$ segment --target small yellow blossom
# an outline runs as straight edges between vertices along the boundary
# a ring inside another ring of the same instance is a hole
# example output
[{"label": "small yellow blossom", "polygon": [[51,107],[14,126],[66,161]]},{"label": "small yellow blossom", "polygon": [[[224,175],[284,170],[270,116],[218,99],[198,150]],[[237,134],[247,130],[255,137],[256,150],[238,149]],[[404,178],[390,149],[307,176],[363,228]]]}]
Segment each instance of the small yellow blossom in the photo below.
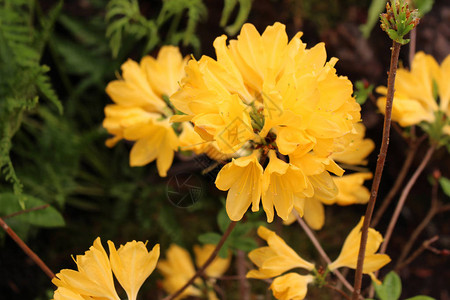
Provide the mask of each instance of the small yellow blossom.
[{"label": "small yellow blossom", "polygon": [[156,160],[159,174],[164,177],[172,164],[174,153],[180,144],[178,138],[168,119],[174,112],[165,101],[179,88],[178,83],[185,74],[184,69],[188,58],[183,59],[177,47],[165,46],[160,51],[156,59],[146,55],[139,64],[135,61],[129,60],[122,65],[122,79],[110,82],[106,88],[108,94],[115,103],[105,106],[105,119],[102,126],[114,136],[106,141],[107,147],[112,147],[123,138],[135,142],[130,154],[130,166],[142,166]]},{"label": "small yellow blossom", "polygon": [[314,269],[314,265],[304,260],[291,248],[274,232],[264,227],[260,226],[257,231],[258,235],[267,242],[268,246],[255,249],[249,253],[249,258],[254,264],[258,266],[259,270],[251,270],[247,273],[247,277],[250,278],[264,279],[278,276],[285,272],[294,268],[302,268],[310,271],[310,270]]},{"label": "small yellow blossom", "polygon": [[[360,221],[347,237],[345,241],[340,254],[335,261],[328,265],[328,268],[332,271],[341,267],[347,267],[356,269],[358,255],[361,238],[361,230],[364,219],[363,216]],[[363,273],[368,274],[375,280],[376,279],[373,273],[381,268],[391,260],[387,254],[375,254],[383,240],[383,238],[381,234],[372,228],[369,228],[363,269]]]},{"label": "small yellow blossom", "polygon": [[[368,172],[361,172],[359,173],[354,173],[349,175],[345,175],[341,177],[335,177],[334,181],[339,191],[337,196],[332,201],[337,204],[343,206],[355,204],[364,204],[368,202],[370,197],[370,191],[363,185],[364,181],[368,180],[372,178],[372,173]],[[331,202],[326,204],[332,204]]]},{"label": "small yellow blossom", "polygon": [[[430,123],[435,122],[435,112],[440,110],[450,117],[450,55],[446,57],[440,67],[433,57],[422,52],[417,52],[413,60],[411,70],[409,71],[403,68],[398,69],[395,84],[395,91],[392,112],[392,119],[404,127],[418,124],[423,121]],[[387,89],[382,86],[377,88],[377,92],[384,95],[378,99],[377,104],[380,110],[384,113],[385,109]],[[439,105],[436,98],[439,97]]]},{"label": "small yellow blossom", "polygon": [[226,203],[226,211],[231,220],[236,221],[240,220],[250,205],[252,204],[252,211],[259,211],[259,204],[261,195],[263,175],[263,167],[259,164],[257,152],[254,152],[252,155],[235,159],[223,167],[217,176],[215,183],[218,189],[223,190],[229,190]]},{"label": "small yellow blossom", "polygon": [[[163,288],[170,294],[174,293],[186,284],[194,275],[196,271],[189,252],[173,243],[166,252],[166,260],[162,260],[159,262],[157,267],[164,277],[163,282]],[[229,267],[231,260],[231,254],[230,252],[227,258],[216,257],[205,271],[206,276],[211,277],[210,280],[214,281],[216,277],[223,275]],[[200,267],[209,257],[215,248],[215,245],[204,245],[203,247],[197,246],[194,247],[194,251],[196,256],[196,261],[197,267]],[[201,297],[203,294],[200,287],[202,282],[200,278],[197,278],[194,282],[195,285],[191,285],[183,291],[181,295],[175,299],[181,299],[190,296],[194,296]],[[208,300],[218,299],[213,291],[207,293]],[[205,283],[209,284],[209,280]]]},{"label": "small yellow blossom", "polygon": [[75,261],[78,267],[78,271],[66,269],[61,270],[52,281],[59,288],[55,291],[54,300],[71,299],[90,299],[90,297],[97,299],[120,300],[118,295],[114,286],[113,272],[126,292],[129,300],[135,300],[139,289],[147,277],[151,274],[154,269],[159,256],[159,245],[157,244],[149,253],[142,242],[133,241],[126,244],[116,251],[113,243],[108,241],[110,252],[110,257],[109,259],[101,243],[100,238],[97,238],[94,243],[84,255],[77,255]]},{"label": "small yellow blossom", "polygon": [[273,292],[274,298],[281,300],[301,300],[305,298],[307,291],[307,285],[312,282],[313,282],[314,278],[312,275],[302,275],[295,273],[289,273],[282,276],[275,278],[270,287]]},{"label": "small yellow blossom", "polygon": [[355,132],[349,133],[340,139],[343,141],[337,143],[342,145],[342,150],[334,152],[331,157],[338,162],[350,165],[367,165],[367,156],[372,152],[375,147],[375,143],[370,139],[364,139],[366,128],[362,123],[356,123],[355,126]]},{"label": "small yellow blossom", "polygon": [[138,292],[144,282],[154,270],[159,256],[159,245],[155,246],[152,251],[148,252],[144,243],[133,241],[120,246],[120,247],[117,251],[113,242],[108,241],[108,243],[110,254],[111,267],[117,279],[126,292],[129,300],[135,300]]}]

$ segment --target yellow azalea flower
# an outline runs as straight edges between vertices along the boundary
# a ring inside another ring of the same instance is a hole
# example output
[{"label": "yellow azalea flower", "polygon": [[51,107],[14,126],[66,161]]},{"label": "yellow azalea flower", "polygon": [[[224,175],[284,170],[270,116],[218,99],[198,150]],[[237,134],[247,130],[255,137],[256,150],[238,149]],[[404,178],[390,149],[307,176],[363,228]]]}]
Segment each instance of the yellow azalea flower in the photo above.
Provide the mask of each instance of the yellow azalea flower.
[{"label": "yellow azalea flower", "polygon": [[362,123],[356,123],[355,126],[355,132],[351,132],[347,134],[341,138],[342,142],[341,143],[337,142],[337,143],[342,145],[342,151],[337,151],[332,154],[331,157],[338,162],[347,164],[352,165],[367,165],[366,157],[372,152],[375,147],[374,142],[370,139],[364,139],[366,129]]},{"label": "yellow azalea flower", "polygon": [[218,174],[215,182],[218,189],[223,190],[229,190],[226,202],[226,211],[231,220],[235,221],[239,221],[252,203],[252,211],[258,211],[262,188],[263,172],[262,166],[259,164],[257,152],[254,152],[252,155],[235,159],[231,162],[224,166]]},{"label": "yellow azalea flower", "polygon": [[[172,244],[166,252],[166,260],[162,260],[158,263],[157,267],[164,277],[163,282],[163,288],[170,294],[174,293],[187,283],[194,275],[196,271],[190,255],[188,251],[174,244]],[[229,257],[225,258],[216,257],[211,264],[205,271],[205,274],[210,277],[220,277],[228,269],[231,259],[231,253],[229,253]],[[194,247],[194,251],[196,256],[196,262],[198,267],[202,265],[209,257],[215,248],[215,245],[204,245],[203,247],[197,246]],[[202,281],[198,278],[194,281],[195,285],[188,286],[177,299],[181,299],[190,296],[196,296],[200,297],[203,295],[202,290],[197,286],[200,286]],[[208,293],[208,299],[213,300],[218,298],[212,291]]]},{"label": "yellow azalea flower", "polygon": [[310,270],[314,269],[314,265],[304,260],[291,248],[274,232],[264,227],[260,226],[257,231],[258,235],[267,242],[268,246],[255,249],[249,253],[249,258],[254,264],[258,266],[259,270],[250,270],[247,274],[247,278],[265,279],[277,276],[293,268],[302,268],[310,271]]},{"label": "yellow azalea flower", "polygon": [[341,177],[334,177],[334,181],[339,191],[337,196],[332,201],[332,203],[326,203],[329,204],[335,203],[342,206],[356,204],[364,204],[368,202],[370,197],[370,191],[363,185],[364,181],[368,180],[372,178],[372,173],[368,172],[360,173],[354,173],[349,175],[345,175]]},{"label": "yellow azalea flower", "polygon": [[143,166],[157,159],[157,168],[160,176],[165,176],[172,163],[175,151],[179,145],[178,138],[168,119],[174,113],[164,100],[175,92],[179,87],[178,83],[185,74],[184,69],[188,59],[182,57],[177,47],[166,46],[161,48],[157,58],[146,56],[138,63],[130,59],[122,65],[122,79],[113,81],[108,84],[106,91],[115,104],[105,106],[105,119],[102,126],[114,136],[106,141],[107,147],[112,147],[122,139],[136,141],[130,153],[130,166]]},{"label": "yellow azalea flower", "polygon": [[313,282],[314,278],[312,275],[302,275],[295,273],[289,273],[282,276],[275,278],[270,287],[272,291],[275,298],[281,300],[301,300],[305,298],[307,291],[307,285],[312,282]]},{"label": "yellow azalea flower", "polygon": [[135,300],[138,292],[143,283],[154,270],[160,253],[160,249],[159,245],[155,245],[152,251],[148,252],[144,243],[133,241],[121,246],[117,251],[113,242],[108,241],[110,256],[111,266],[114,273],[119,282],[126,292],[129,300]]},{"label": "yellow azalea flower", "polygon": [[[411,70],[409,71],[403,68],[398,69],[396,78],[394,99],[392,113],[392,119],[398,122],[401,126],[405,127],[417,124],[423,121],[430,123],[434,122],[435,118],[435,112],[439,110],[443,111],[449,118],[450,114],[450,90],[449,86],[450,76],[450,55],[443,62],[440,67],[433,57],[422,52],[417,52],[413,60]],[[387,90],[386,87],[378,87],[376,91],[384,96],[378,99],[377,104],[380,110],[384,113],[385,107]],[[436,100],[437,95],[439,98],[439,105]]]},{"label": "yellow azalea flower", "polygon": [[[345,241],[340,254],[336,260],[327,266],[332,271],[341,267],[346,267],[356,269],[358,255],[361,237],[361,230],[364,219],[363,216],[360,221],[347,237]],[[363,273],[368,274],[375,280],[376,280],[373,273],[381,268],[392,260],[385,254],[375,254],[383,240],[381,234],[372,228],[369,228],[368,236],[363,269]]]},{"label": "yellow azalea flower", "polygon": [[[258,210],[260,196],[269,222],[273,220],[275,212],[283,219],[287,219],[293,208],[297,198],[311,198],[316,189],[310,178],[328,171],[340,176],[343,172],[330,155],[347,147],[351,140],[343,137],[356,131],[355,126],[360,120],[360,107],[352,96],[353,91],[351,82],[346,77],[338,76],[334,67],[338,59],[332,58],[328,61],[323,42],[308,50],[300,38],[302,34],[298,33],[289,41],[283,24],[275,23],[260,34],[252,24],[244,24],[238,37],[227,42],[227,36],[219,36],[214,42],[216,59],[204,55],[200,60],[190,60],[186,68],[186,75],[181,82],[181,88],[170,98],[175,107],[186,115],[173,117],[172,121],[192,121],[195,130],[203,141],[216,144],[219,152],[235,157],[219,174],[215,185],[222,190],[228,190],[227,203],[227,212],[231,220],[240,220],[251,204],[253,211]],[[267,160],[267,154],[271,156],[265,171],[260,161]]]},{"label": "yellow azalea flower", "polygon": [[[217,256],[211,264],[206,268],[205,273],[208,277],[217,278],[224,274],[228,269],[230,265],[231,259],[231,252],[226,258],[222,258]],[[196,259],[195,261],[198,268],[204,265],[204,264],[210,256],[216,247],[217,245],[207,244],[202,246],[196,245],[193,248]]]},{"label": "yellow azalea flower", "polygon": [[165,177],[172,163],[174,155],[174,151],[178,148],[179,141],[177,136],[168,121],[168,119],[157,123],[149,122],[146,124],[137,124],[124,129],[124,137],[129,140],[136,141],[130,153],[130,166],[142,166],[155,160],[156,159],[157,168],[160,176]]},{"label": "yellow azalea flower", "polygon": [[293,164],[289,164],[277,158],[277,157],[274,151],[269,151],[269,158],[270,160],[264,172],[263,181],[263,190],[262,201],[263,207],[266,213],[268,222],[272,222],[274,214],[274,206],[277,211],[278,216],[285,220],[287,219],[294,206],[294,198],[300,196],[313,194],[313,187],[302,171]]},{"label": "yellow azalea flower", "polygon": [[113,272],[126,292],[129,300],[135,300],[140,287],[147,277],[152,273],[159,256],[159,245],[156,245],[152,251],[148,253],[145,246],[142,242],[133,241],[126,244],[116,251],[113,243],[108,241],[110,252],[110,257],[109,259],[101,243],[100,238],[97,238],[94,243],[84,255],[77,255],[75,261],[78,267],[78,271],[67,269],[61,270],[52,281],[59,288],[55,291],[54,300],[67,299],[99,299],[120,300],[114,286]]}]

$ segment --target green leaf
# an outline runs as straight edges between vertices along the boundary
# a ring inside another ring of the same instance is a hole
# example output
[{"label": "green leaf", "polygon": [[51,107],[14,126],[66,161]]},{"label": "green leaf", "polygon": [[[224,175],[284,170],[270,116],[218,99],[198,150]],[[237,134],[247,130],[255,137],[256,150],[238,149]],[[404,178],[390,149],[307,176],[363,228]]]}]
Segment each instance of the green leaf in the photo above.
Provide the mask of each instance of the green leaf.
[{"label": "green leaf", "polygon": [[199,243],[200,242],[203,244],[214,244],[214,245],[218,244],[222,236],[219,234],[213,232],[209,232],[198,236]]},{"label": "green leaf", "polygon": [[439,180],[439,182],[443,191],[446,195],[450,197],[450,180],[448,178],[442,177]]},{"label": "green leaf", "polygon": [[234,243],[233,243],[236,249],[242,250],[247,253],[257,248],[258,246],[257,242],[253,239],[251,238],[247,238],[243,237],[245,238],[239,238],[234,241]]},{"label": "green leaf", "polygon": [[434,0],[413,0],[414,7],[418,9],[419,11],[420,17],[422,17],[430,11],[431,11],[432,7],[434,3]]},{"label": "green leaf", "polygon": [[356,81],[354,85],[355,87],[354,97],[356,98],[356,102],[361,105],[365,103],[369,96],[372,92],[374,87],[373,85],[369,85],[363,81],[359,80],[361,81]]},{"label": "green leaf", "polygon": [[393,271],[390,271],[386,276],[382,284],[376,284],[374,281],[374,285],[376,293],[380,299],[381,300],[395,300],[399,299],[400,295],[401,295],[402,285],[400,277]]},{"label": "green leaf", "polygon": [[436,299],[431,297],[422,295],[417,295],[419,296],[415,296],[411,298],[405,299],[406,300],[436,300]]},{"label": "green leaf", "polygon": [[[27,223],[35,226],[44,227],[60,227],[66,225],[62,216],[55,208],[48,206],[47,208],[33,211],[26,212],[22,214],[12,217],[16,221]],[[2,193],[0,196],[0,215],[9,215],[18,212],[22,211],[22,210],[17,199],[18,196],[11,193]],[[48,204],[41,200],[29,195],[21,195],[26,198],[25,205],[25,209],[30,209]]]},{"label": "green leaf", "polygon": [[379,19],[379,15],[383,12],[384,9],[386,4],[386,0],[373,0],[369,8],[368,15],[367,23],[361,26],[360,29],[362,33],[365,38],[369,38],[371,32],[373,28],[377,23]]},{"label": "green leaf", "polygon": [[217,217],[217,222],[220,229],[223,233],[225,232],[231,222],[226,212],[225,208],[221,209]]}]

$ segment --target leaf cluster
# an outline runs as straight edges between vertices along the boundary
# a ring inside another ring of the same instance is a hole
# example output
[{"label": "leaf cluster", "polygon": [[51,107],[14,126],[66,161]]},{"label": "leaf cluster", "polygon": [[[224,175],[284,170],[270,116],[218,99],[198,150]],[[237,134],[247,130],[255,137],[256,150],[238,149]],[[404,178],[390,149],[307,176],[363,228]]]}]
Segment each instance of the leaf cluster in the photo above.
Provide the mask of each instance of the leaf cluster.
[{"label": "leaf cluster", "polygon": [[[401,294],[402,290],[402,283],[400,278],[393,270],[387,274],[382,283],[383,284],[378,284],[374,282],[373,283],[377,297],[381,300],[396,300],[400,299]],[[407,300],[435,300],[434,298],[427,296],[421,295],[406,299]],[[372,298],[367,300],[373,300]]]},{"label": "leaf cluster", "polygon": [[[111,0],[108,4],[105,18],[108,25],[106,32],[113,57],[117,57],[125,41],[130,42],[134,44],[139,41],[144,41],[142,56],[153,50],[157,45],[166,44],[189,46],[193,48],[195,54],[200,54],[200,40],[196,33],[198,25],[207,18],[208,12],[203,0],[164,0],[158,14],[154,16],[147,17],[141,11],[138,0]],[[252,0],[225,0],[222,14],[220,24],[228,33],[232,35],[236,34],[247,19],[252,5]],[[233,24],[227,26],[230,18],[239,3],[239,9],[236,18]]]},{"label": "leaf cluster", "polygon": [[0,126],[1,130],[0,137],[0,169],[4,179],[12,184],[14,192],[18,196],[21,206],[25,208],[24,199],[21,195],[24,188],[16,173],[10,155],[12,147],[12,138],[20,128],[24,116],[35,108],[40,97],[47,98],[62,114],[62,106],[51,84],[47,73],[50,69],[40,63],[45,44],[50,35],[57,16],[62,6],[62,1],[53,7],[45,17],[36,2],[21,0],[0,0],[0,66],[0,79]]}]

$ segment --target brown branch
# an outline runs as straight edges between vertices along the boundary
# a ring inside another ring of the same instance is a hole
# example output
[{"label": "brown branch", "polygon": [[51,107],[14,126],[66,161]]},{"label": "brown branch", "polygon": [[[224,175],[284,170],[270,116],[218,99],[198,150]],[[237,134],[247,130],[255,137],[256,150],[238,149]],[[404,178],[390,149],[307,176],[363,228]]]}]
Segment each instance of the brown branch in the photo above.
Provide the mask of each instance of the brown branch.
[{"label": "brown branch", "polygon": [[424,139],[420,137],[420,139],[412,141],[409,148],[406,158],[393,186],[387,196],[383,200],[381,206],[377,208],[377,211],[371,223],[371,227],[376,227],[394,198],[397,194],[402,186],[402,184],[410,168],[418,148]]},{"label": "brown branch", "polygon": [[405,246],[404,246],[400,255],[394,268],[397,272],[400,268],[399,267],[403,262],[406,258],[418,237],[439,211],[440,203],[438,199],[438,192],[439,184],[437,178],[432,186],[431,197],[431,205],[429,210],[427,214],[413,232]]},{"label": "brown branch", "polygon": [[214,250],[211,254],[210,256],[205,262],[197,271],[190,280],[188,280],[184,286],[183,286],[173,294],[166,297],[162,300],[172,300],[181,295],[184,290],[194,283],[195,279],[200,276],[202,276],[207,267],[213,262],[219,252],[226,240],[229,236],[236,225],[237,223],[236,221],[232,221],[229,225],[218,244],[216,246]]},{"label": "brown branch", "polygon": [[241,250],[237,250],[237,254],[236,265],[237,271],[239,278],[239,299],[244,300],[249,300],[250,298],[250,285],[246,277],[247,270],[245,262],[246,260],[246,254],[245,252]]},{"label": "brown branch", "polygon": [[386,100],[386,105],[384,122],[382,142],[372,185],[370,198],[367,207],[361,233],[361,238],[355,275],[354,288],[352,299],[357,300],[361,295],[361,291],[363,268],[367,242],[369,225],[371,221],[372,216],[377,196],[388,148],[391,123],[391,119],[394,91],[395,78],[397,69],[399,53],[401,46],[398,42],[393,41],[391,56],[390,67],[388,79],[388,84]]},{"label": "brown branch", "polygon": [[4,220],[10,218],[26,213],[34,211],[46,209],[48,206],[49,208],[49,204],[44,204],[46,205],[43,205],[27,209],[16,212],[2,217],[3,219]]},{"label": "brown branch", "polygon": [[350,297],[344,292],[340,289],[329,284],[327,284],[323,286],[329,288],[334,291],[335,291],[341,295],[343,297],[348,300],[350,300]]},{"label": "brown branch", "polygon": [[[299,224],[303,229],[309,238],[320,255],[325,261],[327,264],[331,264],[331,260],[330,259],[322,247],[320,243],[316,237],[313,232],[301,217],[296,213],[295,213],[297,220]],[[353,288],[352,286],[345,278],[339,270],[335,270],[333,271],[332,271],[337,277],[345,286],[347,288],[352,292],[353,292]]]},{"label": "brown branch", "polygon": [[435,149],[433,144],[428,150],[426,154],[421,163],[412,176],[403,190],[400,197],[396,207],[393,215],[388,226],[388,228],[384,237],[384,241],[381,246],[380,253],[385,253],[394,229],[402,209],[409,194],[413,186],[424,169],[430,160]]},{"label": "brown branch", "polygon": [[431,244],[439,239],[439,236],[436,235],[430,239],[424,241],[420,247],[408,258],[400,265],[396,268],[400,270],[409,264],[421,254],[424,250],[429,249],[429,248]]},{"label": "brown branch", "polygon": [[413,28],[410,33],[409,53],[409,61],[410,71],[412,68],[412,63],[415,55],[416,49],[416,42],[417,38],[416,28]]},{"label": "brown branch", "polygon": [[16,243],[25,253],[25,254],[33,260],[50,279],[52,279],[56,276],[54,274],[46,264],[40,259],[38,255],[34,253],[10,227],[6,224],[2,218],[0,218],[0,225],[5,231]]}]

